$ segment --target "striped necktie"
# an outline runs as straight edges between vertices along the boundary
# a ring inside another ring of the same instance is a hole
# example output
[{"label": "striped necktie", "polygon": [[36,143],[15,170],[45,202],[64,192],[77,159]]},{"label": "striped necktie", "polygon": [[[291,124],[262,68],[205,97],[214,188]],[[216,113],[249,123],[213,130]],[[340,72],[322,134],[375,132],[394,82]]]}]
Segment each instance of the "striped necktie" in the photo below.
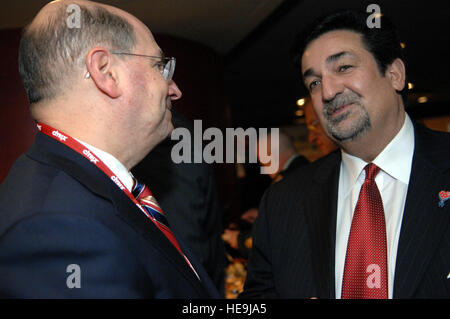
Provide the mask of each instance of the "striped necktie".
[{"label": "striped necktie", "polygon": [[167,238],[183,257],[199,279],[200,279],[197,273],[188,259],[184,254],[182,250],[173,233],[169,227],[169,224],[165,215],[148,187],[144,184],[139,183],[135,178],[132,193],[145,211],[148,218],[150,218],[158,228]]},{"label": "striped necktie", "polygon": [[135,181],[132,193],[141,205],[146,211],[147,215],[164,234],[178,251],[183,255],[183,253],[173,233],[169,227],[169,224],[162,210],[151,192],[148,187],[144,184],[140,184],[136,179]]}]

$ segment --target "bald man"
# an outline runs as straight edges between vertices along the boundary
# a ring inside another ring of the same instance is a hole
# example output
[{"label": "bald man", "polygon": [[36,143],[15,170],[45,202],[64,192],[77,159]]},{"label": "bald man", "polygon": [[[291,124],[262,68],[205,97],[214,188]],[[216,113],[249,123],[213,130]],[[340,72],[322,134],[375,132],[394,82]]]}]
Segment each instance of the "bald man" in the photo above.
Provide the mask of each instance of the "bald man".
[{"label": "bald man", "polygon": [[[266,166],[274,166],[278,169],[269,175],[273,183],[280,181],[283,177],[285,175],[297,167],[310,163],[305,157],[297,153],[292,140],[286,133],[280,131],[278,141],[276,139],[277,145],[273,146],[271,144],[272,138],[270,133],[266,135],[261,135],[258,140],[258,145],[267,145],[267,154],[262,154],[261,150],[257,149],[257,158],[261,165]],[[278,147],[278,158],[269,153],[274,147]],[[270,158],[270,161],[265,160],[264,157]],[[273,165],[272,160],[276,161],[277,163]]]},{"label": "bald man", "polygon": [[[263,166],[276,167],[276,171],[268,174],[272,180],[272,184],[279,182],[286,176],[292,173],[298,168],[309,164],[308,159],[297,153],[291,137],[282,131],[279,131],[278,138],[273,140],[272,134],[268,134],[259,136],[256,150],[258,162]],[[229,244],[232,248],[237,249],[242,257],[248,258],[252,245],[252,229],[240,230],[232,229],[228,228],[223,232],[222,239]],[[258,216],[258,208],[252,207],[242,214],[241,219],[246,222],[253,224]],[[278,147],[278,157],[271,153],[271,151]],[[261,145],[266,145],[267,149],[258,148]],[[271,145],[272,141],[276,143],[276,145]],[[268,154],[264,154],[266,150]]]},{"label": "bald man", "polygon": [[[20,44],[19,55],[20,74],[30,102],[31,114],[38,123],[39,132],[32,147],[17,160],[0,188],[0,296],[16,298],[203,298],[218,297],[217,292],[201,265],[171,230],[156,200],[146,186],[137,183],[129,171],[172,131],[171,114],[171,102],[181,98],[181,91],[172,79],[175,63],[174,58],[166,58],[148,28],[135,17],[117,8],[86,1],[56,1],[46,5],[25,30]],[[69,24],[67,12],[75,12],[80,14],[80,27]]]}]

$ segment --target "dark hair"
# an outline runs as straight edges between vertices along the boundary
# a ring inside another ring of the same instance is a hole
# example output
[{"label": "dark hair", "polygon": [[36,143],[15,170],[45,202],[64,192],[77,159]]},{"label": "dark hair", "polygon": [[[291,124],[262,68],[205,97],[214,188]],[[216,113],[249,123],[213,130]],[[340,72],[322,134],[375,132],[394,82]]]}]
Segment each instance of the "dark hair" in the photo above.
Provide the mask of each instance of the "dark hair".
[{"label": "dark hair", "polygon": [[[406,64],[403,50],[401,46],[397,31],[395,27],[392,23],[384,14],[379,17],[380,21],[380,27],[369,28],[367,24],[368,13],[357,12],[347,10],[327,15],[318,19],[307,28],[297,35],[291,50],[295,65],[301,68],[301,59],[306,48],[311,42],[327,32],[339,30],[346,30],[355,32],[361,35],[362,41],[365,47],[373,55],[380,73],[383,77],[387,68],[395,59],[400,58]],[[402,95],[404,102],[406,102],[407,84],[400,93]]]},{"label": "dark hair", "polygon": [[73,80],[81,71],[84,65],[84,60],[89,50],[96,45],[102,45],[112,49],[131,51],[135,45],[136,39],[133,28],[130,23],[121,17],[101,7],[88,8],[80,4],[80,27],[69,27],[67,20],[69,15],[66,10],[66,6],[61,5],[59,9],[55,10],[46,22],[38,26],[26,27],[20,42],[19,51],[19,72],[30,103],[34,103],[55,97],[66,87],[70,85]]}]

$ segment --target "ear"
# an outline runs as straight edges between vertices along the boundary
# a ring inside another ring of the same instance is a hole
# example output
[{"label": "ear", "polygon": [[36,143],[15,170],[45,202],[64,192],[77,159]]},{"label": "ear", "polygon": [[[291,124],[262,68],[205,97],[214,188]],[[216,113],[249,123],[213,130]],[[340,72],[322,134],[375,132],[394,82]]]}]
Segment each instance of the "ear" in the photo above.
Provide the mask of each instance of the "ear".
[{"label": "ear", "polygon": [[114,62],[113,55],[106,49],[101,47],[97,47],[90,50],[86,58],[86,66],[88,73],[85,79],[91,78],[99,90],[111,98],[117,98],[121,96],[122,91],[119,85],[118,73],[117,66]]},{"label": "ear", "polygon": [[392,87],[397,91],[402,91],[405,86],[405,82],[406,76],[405,66],[402,60],[398,58],[396,58],[387,69],[386,71],[386,75],[388,76],[391,81]]}]

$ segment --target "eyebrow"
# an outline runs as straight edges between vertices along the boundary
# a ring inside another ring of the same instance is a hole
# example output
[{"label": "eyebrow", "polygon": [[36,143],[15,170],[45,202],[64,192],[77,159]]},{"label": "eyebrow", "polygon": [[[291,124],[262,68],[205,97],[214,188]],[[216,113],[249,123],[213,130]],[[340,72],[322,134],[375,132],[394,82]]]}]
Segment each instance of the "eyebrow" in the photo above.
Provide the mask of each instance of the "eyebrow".
[{"label": "eyebrow", "polygon": [[315,73],[315,71],[311,68],[307,69],[303,74],[303,78],[304,78],[316,75],[317,76]]},{"label": "eyebrow", "polygon": [[[355,55],[350,52],[346,51],[342,51],[335,54],[331,55],[326,59],[326,63],[328,63],[328,64],[336,61],[343,57],[349,55],[347,56],[355,57],[353,56]],[[319,77],[312,68],[308,68],[303,74],[303,78],[305,78],[311,76],[315,76]]]},{"label": "eyebrow", "polygon": [[326,60],[327,63],[331,63],[336,61],[342,57],[348,55],[353,57],[355,55],[347,51],[343,51],[329,56]]}]

